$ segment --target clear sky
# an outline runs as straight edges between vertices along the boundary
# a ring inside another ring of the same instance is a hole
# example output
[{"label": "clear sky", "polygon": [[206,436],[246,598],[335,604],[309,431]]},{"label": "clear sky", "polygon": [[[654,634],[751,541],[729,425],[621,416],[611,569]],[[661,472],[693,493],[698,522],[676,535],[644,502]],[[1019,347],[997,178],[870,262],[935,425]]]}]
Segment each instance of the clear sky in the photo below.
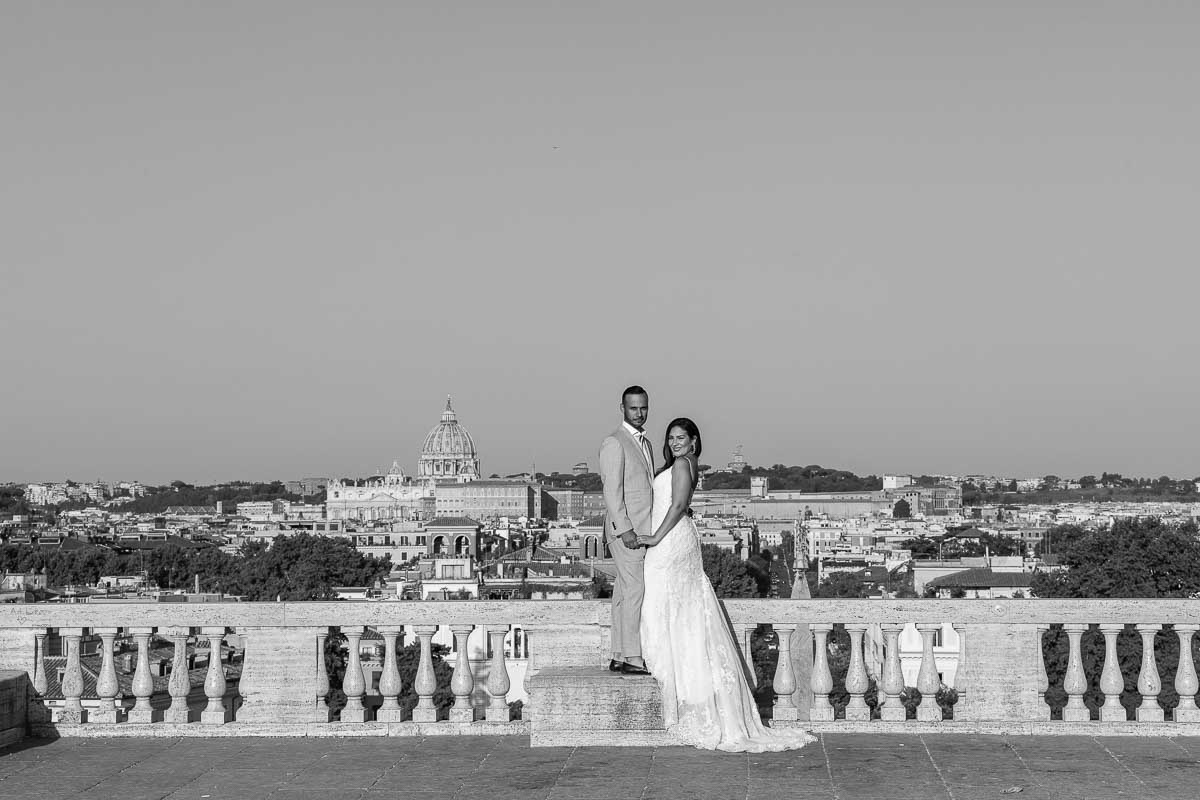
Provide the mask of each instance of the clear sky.
[{"label": "clear sky", "polygon": [[1200,475],[1196,322],[1200,192],[1200,7],[1193,3],[674,2],[536,3],[62,3],[9,0],[0,25],[0,480],[231,480],[367,474],[396,460],[409,470],[448,393],[479,448],[484,473],[562,469],[595,455],[602,436],[617,424],[620,388],[635,381],[651,389],[651,433],[679,414],[694,417],[705,435],[704,463],[724,464],[739,442],[751,464],[815,464],[867,472]]}]

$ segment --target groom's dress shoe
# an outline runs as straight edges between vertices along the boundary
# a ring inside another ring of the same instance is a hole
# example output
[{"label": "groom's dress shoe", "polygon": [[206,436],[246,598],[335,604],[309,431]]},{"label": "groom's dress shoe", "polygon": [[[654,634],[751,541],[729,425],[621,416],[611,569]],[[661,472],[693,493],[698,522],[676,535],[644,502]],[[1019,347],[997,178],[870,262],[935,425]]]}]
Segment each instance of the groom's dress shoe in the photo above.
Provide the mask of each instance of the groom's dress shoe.
[{"label": "groom's dress shoe", "polygon": [[625,662],[615,660],[611,660],[608,667],[610,671],[615,672],[621,672]]},{"label": "groom's dress shoe", "polygon": [[636,665],[626,662],[621,665],[620,670],[622,674],[633,675],[650,675],[651,673],[643,666]]}]

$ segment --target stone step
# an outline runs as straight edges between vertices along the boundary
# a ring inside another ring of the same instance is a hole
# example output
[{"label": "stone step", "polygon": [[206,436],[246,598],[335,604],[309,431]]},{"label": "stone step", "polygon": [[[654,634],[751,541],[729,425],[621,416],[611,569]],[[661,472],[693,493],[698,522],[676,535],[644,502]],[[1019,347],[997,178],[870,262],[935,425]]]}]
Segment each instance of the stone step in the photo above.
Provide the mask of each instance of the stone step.
[{"label": "stone step", "polygon": [[605,667],[550,667],[540,671],[530,679],[530,691],[533,708],[531,727],[531,746],[653,746],[674,744],[674,739],[664,730],[660,689],[653,677],[624,675],[610,671]]},{"label": "stone step", "polygon": [[28,714],[29,698],[32,691],[28,674],[23,671],[0,670],[0,749],[16,743],[24,737],[28,722]]}]

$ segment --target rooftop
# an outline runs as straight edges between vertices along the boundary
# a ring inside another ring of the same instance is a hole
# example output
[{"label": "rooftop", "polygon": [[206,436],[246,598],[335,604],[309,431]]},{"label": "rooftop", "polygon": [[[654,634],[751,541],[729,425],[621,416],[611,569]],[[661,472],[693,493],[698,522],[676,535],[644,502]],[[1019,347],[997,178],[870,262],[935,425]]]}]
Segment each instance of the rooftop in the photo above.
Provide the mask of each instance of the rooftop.
[{"label": "rooftop", "polygon": [[437,517],[425,523],[425,528],[477,528],[481,527],[481,523],[469,517]]},{"label": "rooftop", "polygon": [[632,748],[530,748],[525,736],[431,736],[398,741],[387,737],[345,738],[92,738],[28,739],[0,751],[0,795],[18,799],[59,798],[83,795],[139,800],[347,798],[353,800],[476,800],[582,800],[613,797],[670,800],[874,798],[935,800],[1020,797],[1028,800],[1130,798],[1193,799],[1200,772],[1200,737],[1146,739],[1141,737],[823,734],[818,743],[796,752],[728,755],[682,747]]},{"label": "rooftop", "polygon": [[926,585],[941,587],[986,588],[1007,587],[1029,588],[1032,584],[1033,572],[1015,572],[995,571],[989,568],[973,568],[930,580]]}]

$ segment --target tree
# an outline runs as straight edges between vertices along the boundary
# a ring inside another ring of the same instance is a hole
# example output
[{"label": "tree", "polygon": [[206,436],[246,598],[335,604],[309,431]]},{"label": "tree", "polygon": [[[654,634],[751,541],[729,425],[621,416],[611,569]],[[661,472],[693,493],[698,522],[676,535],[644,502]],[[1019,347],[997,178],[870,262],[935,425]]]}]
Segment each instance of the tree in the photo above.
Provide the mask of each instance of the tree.
[{"label": "tree", "polygon": [[751,598],[760,596],[757,583],[743,562],[733,554],[714,545],[702,544],[701,549],[704,571],[718,597]]},{"label": "tree", "polygon": [[795,556],[795,535],[790,531],[783,531],[781,534],[781,543],[780,548],[783,560],[789,569],[794,568]]},{"label": "tree", "polygon": [[[1067,567],[1066,572],[1035,573],[1031,589],[1038,597],[1187,597],[1200,589],[1200,543],[1195,522],[1172,525],[1153,518],[1117,519],[1109,529],[1093,531],[1067,525],[1047,532],[1048,542],[1054,532],[1053,547]],[[1141,638],[1128,625],[1117,637],[1118,664],[1125,685],[1119,699],[1129,715],[1142,700],[1136,686],[1141,663]],[[1061,683],[1066,670],[1069,648],[1066,634],[1055,626],[1044,636],[1043,651],[1050,688],[1045,697],[1055,710],[1067,702]],[[1104,637],[1091,629],[1082,635],[1081,653],[1089,685],[1084,694],[1085,705],[1094,710],[1101,699],[1099,684],[1105,649]],[[1179,661],[1178,640],[1173,631],[1163,630],[1154,635],[1154,649],[1160,677],[1174,675]],[[1158,702],[1168,711],[1179,702],[1172,680],[1163,680]],[[1194,651],[1200,652],[1200,642],[1193,642]]]},{"label": "tree", "polygon": [[911,517],[911,508],[906,499],[902,498],[897,501],[893,508],[893,519],[907,519]]},{"label": "tree", "polygon": [[241,592],[253,600],[315,600],[332,598],[334,586],[370,586],[390,572],[390,557],[377,558],[359,553],[347,539],[301,534],[276,538],[270,548],[246,559],[239,576]]},{"label": "tree", "polygon": [[910,550],[913,557],[933,558],[939,556],[939,543],[924,535],[903,541],[901,548]]},{"label": "tree", "polygon": [[1034,552],[1035,556],[1040,558],[1048,555],[1065,553],[1073,541],[1087,535],[1088,531],[1079,525],[1070,524],[1050,527],[1044,532],[1040,541],[1035,546]]},{"label": "tree", "polygon": [[771,584],[770,574],[771,568],[770,564],[771,554],[765,549],[762,553],[752,556],[744,562],[748,573],[755,581],[757,588],[757,596],[764,597],[769,596]]},{"label": "tree", "polygon": [[1056,550],[1067,569],[1061,572],[1035,574],[1031,588],[1038,597],[1186,597],[1200,590],[1200,543],[1196,524],[1190,521],[1178,526],[1164,523],[1155,518],[1123,518],[1104,530],[1059,529],[1060,538],[1054,540]]},{"label": "tree", "polygon": [[1127,482],[1120,473],[1113,473],[1103,472],[1099,482],[1105,487],[1116,486],[1124,486]]},{"label": "tree", "polygon": [[1007,487],[1007,491],[1012,493],[1018,492],[1018,485],[1016,479],[1011,479]]},{"label": "tree", "polygon": [[1079,484],[1082,489],[1093,489],[1097,484],[1097,478],[1093,475],[1084,475],[1079,480]]},{"label": "tree", "polygon": [[871,582],[865,579],[862,571],[838,571],[826,575],[819,585],[811,592],[813,597],[832,598],[867,598],[877,591],[877,587]]},{"label": "tree", "polygon": [[849,471],[824,468],[816,464],[804,467],[776,464],[768,468],[751,466],[740,472],[718,472],[705,474],[705,488],[718,490],[737,489],[749,489],[751,477],[767,477],[772,488],[809,492],[881,490],[883,481],[875,475],[861,477]]},{"label": "tree", "polygon": [[[976,539],[949,539],[946,544],[946,549],[960,556],[983,556],[987,554],[994,556],[1010,556],[1021,555],[1023,551],[1022,542],[1018,538],[1002,534],[995,534],[984,532]],[[949,546],[953,543],[954,547]]]},{"label": "tree", "polygon": [[21,486],[13,485],[8,485],[4,486],[0,486],[0,513],[23,514],[28,514],[30,509],[24,498],[24,491]]}]

